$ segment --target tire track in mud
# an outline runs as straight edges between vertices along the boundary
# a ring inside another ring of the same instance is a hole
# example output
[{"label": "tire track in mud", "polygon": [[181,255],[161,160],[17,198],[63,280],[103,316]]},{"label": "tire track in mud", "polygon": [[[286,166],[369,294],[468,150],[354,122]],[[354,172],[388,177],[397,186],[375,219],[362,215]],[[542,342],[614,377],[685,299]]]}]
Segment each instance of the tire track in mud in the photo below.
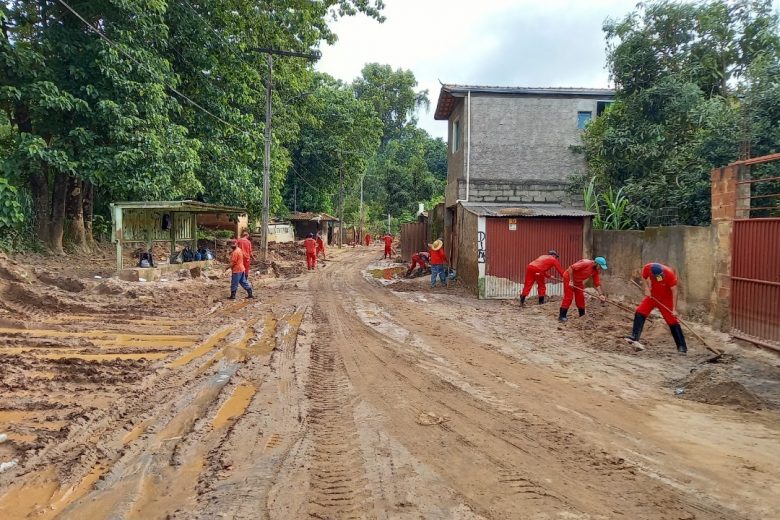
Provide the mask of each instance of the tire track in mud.
[{"label": "tire track in mud", "polygon": [[[512,409],[490,395],[490,386],[484,387],[486,394],[475,393],[486,380],[471,373],[458,385],[441,376],[451,372],[430,370],[431,360],[407,343],[382,334],[350,317],[349,310],[355,301],[364,298],[372,303],[394,297],[369,286],[357,274],[354,261],[337,272],[328,272],[318,291],[323,307],[330,310],[328,318],[334,328],[335,340],[344,355],[348,371],[361,394],[376,402],[377,397],[384,401],[381,406],[392,418],[395,432],[410,449],[447,476],[450,483],[470,498],[477,511],[483,514],[505,516],[519,510],[544,514],[587,515],[628,515],[633,518],[676,518],[680,517],[739,518],[739,514],[688,496],[625,465],[623,460],[610,456],[561,424],[544,419],[523,406],[515,395],[509,400]],[[415,439],[410,433],[420,428],[410,418],[420,410],[429,409],[433,404],[451,415],[452,420],[439,425],[438,444]],[[399,301],[390,314],[405,313],[408,318],[415,310]],[[474,478],[465,483],[455,468],[469,467]],[[435,338],[427,338],[438,352],[449,350]],[[406,416],[396,413],[401,402],[407,410]],[[653,503],[647,503],[647,495],[654,496]]]}]

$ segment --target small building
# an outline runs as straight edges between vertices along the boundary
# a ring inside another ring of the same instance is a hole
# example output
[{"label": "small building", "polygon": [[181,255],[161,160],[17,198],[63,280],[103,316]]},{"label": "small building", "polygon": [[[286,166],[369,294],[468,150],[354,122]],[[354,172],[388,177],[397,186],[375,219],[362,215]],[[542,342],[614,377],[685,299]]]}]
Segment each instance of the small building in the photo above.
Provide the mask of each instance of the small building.
[{"label": "small building", "polygon": [[327,237],[327,244],[332,244],[335,237],[339,229],[339,219],[326,213],[302,212],[295,212],[290,214],[288,220],[291,222],[294,229],[294,235],[296,240],[300,240],[304,239],[311,233],[322,233],[322,237]]},{"label": "small building", "polygon": [[591,213],[585,212],[582,197],[567,191],[569,176],[586,171],[584,156],[575,149],[582,144],[580,134],[589,121],[601,114],[615,97],[612,89],[504,87],[444,84],[441,89],[434,118],[448,123],[448,178],[445,193],[443,237],[451,262],[462,279],[474,287],[481,297],[515,297],[523,276],[511,270],[523,270],[529,261],[551,248],[572,253],[572,259],[562,253],[562,263],[581,258],[589,241],[582,241],[582,235],[590,229]]},{"label": "small building", "polygon": [[[124,268],[123,257],[125,247],[129,245],[143,245],[147,251],[151,251],[155,243],[165,243],[170,245],[170,252],[174,252],[179,244],[186,245],[193,251],[197,250],[197,216],[201,214],[218,214],[236,217],[247,214],[246,210],[242,208],[218,205],[188,200],[181,201],[163,201],[119,202],[110,204],[112,220],[111,240],[116,246],[117,271],[121,274]],[[159,276],[162,265],[155,271],[149,271],[150,275]]]},{"label": "small building", "polygon": [[275,221],[275,220],[269,223],[269,228],[268,243],[287,243],[294,242],[295,239],[293,226],[291,222]]}]

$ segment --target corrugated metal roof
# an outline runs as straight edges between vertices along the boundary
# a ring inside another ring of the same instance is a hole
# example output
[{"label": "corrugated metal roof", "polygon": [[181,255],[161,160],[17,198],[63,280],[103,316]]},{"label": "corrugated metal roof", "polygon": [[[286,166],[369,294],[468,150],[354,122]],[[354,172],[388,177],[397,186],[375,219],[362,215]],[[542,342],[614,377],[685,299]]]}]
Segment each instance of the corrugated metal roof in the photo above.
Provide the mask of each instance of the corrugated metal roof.
[{"label": "corrugated metal roof", "polygon": [[240,214],[247,213],[247,210],[243,208],[205,203],[204,202],[188,200],[183,200],[179,201],[145,201],[117,202],[110,205],[122,209],[140,209],[161,210],[174,212],[178,211],[196,213],[219,213]]},{"label": "corrugated metal roof", "polygon": [[339,219],[330,215],[326,213],[302,212],[294,212],[289,215],[288,220],[293,221],[307,221],[311,220],[320,221],[338,221]]},{"label": "corrugated metal roof", "polygon": [[468,211],[479,216],[494,217],[586,217],[593,216],[594,213],[578,209],[570,208],[566,208],[562,206],[553,204],[516,204],[512,205],[491,203],[465,202],[459,203]]},{"label": "corrugated metal roof", "polygon": [[471,85],[442,84],[435,114],[433,119],[440,120],[448,119],[457,98],[463,97],[469,93],[476,94],[484,94],[526,96],[584,97],[610,99],[614,98],[615,89],[566,87],[518,87]]}]

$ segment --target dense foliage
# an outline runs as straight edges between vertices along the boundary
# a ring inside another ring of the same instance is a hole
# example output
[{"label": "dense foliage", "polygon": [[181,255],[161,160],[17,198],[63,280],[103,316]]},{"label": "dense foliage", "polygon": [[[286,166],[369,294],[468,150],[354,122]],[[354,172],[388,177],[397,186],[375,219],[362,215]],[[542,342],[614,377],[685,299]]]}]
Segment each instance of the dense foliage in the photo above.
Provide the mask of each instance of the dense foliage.
[{"label": "dense foliage", "polygon": [[592,122],[583,134],[584,148],[588,164],[587,180],[593,179],[597,196],[603,198],[613,188],[622,187],[621,194],[631,201],[627,208],[634,223],[640,226],[658,223],[705,224],[710,218],[710,171],[747,154],[754,156],[780,151],[780,38],[777,19],[769,0],[713,0],[694,3],[660,1],[638,4],[638,10],[619,20],[608,20],[604,26],[607,40],[608,66],[617,90],[616,100],[603,115]]},{"label": "dense foliage", "polygon": [[[327,23],[332,19],[361,13],[382,22],[383,0],[326,0],[317,2],[230,0],[6,0],[0,3],[0,103],[4,116],[0,122],[0,215],[3,234],[31,232],[52,251],[60,252],[65,247],[90,248],[94,225],[105,228],[107,203],[118,200],[165,200],[187,198],[247,207],[254,216],[261,211],[265,87],[269,69],[264,47],[309,53],[337,39]],[[416,81],[411,72],[370,64],[353,86],[314,72],[312,63],[302,58],[276,57],[273,64],[273,107],[271,212],[283,214],[289,209],[335,210],[340,201],[347,217],[361,180],[370,176],[388,178],[376,155],[394,139],[410,140],[406,132],[422,140],[419,153],[433,155],[433,141],[414,127],[414,111],[428,100],[424,93],[415,92]],[[432,179],[419,177],[410,184],[413,195],[382,192],[382,212],[412,212],[416,201],[432,198]],[[430,171],[396,157],[393,165],[420,175]],[[95,33],[87,24],[96,27],[106,38]]]}]

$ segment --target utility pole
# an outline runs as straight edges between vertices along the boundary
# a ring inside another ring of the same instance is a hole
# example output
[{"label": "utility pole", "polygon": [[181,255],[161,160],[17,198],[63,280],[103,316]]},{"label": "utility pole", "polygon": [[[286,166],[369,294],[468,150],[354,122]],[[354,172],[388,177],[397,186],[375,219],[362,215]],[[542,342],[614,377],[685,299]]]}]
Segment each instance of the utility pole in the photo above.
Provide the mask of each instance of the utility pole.
[{"label": "utility pole", "polygon": [[340,165],[339,170],[339,215],[340,223],[339,228],[338,247],[342,249],[342,243],[344,231],[343,196],[343,171]]},{"label": "utility pole", "polygon": [[318,60],[322,55],[319,51],[312,53],[305,53],[267,48],[254,48],[255,51],[267,54],[268,75],[266,85],[266,106],[264,139],[265,141],[263,177],[263,198],[262,221],[261,249],[263,262],[267,262],[268,246],[270,193],[270,178],[271,144],[272,106],[273,64],[274,62],[273,55],[305,58],[314,61]]},{"label": "utility pole", "polygon": [[360,195],[359,218],[359,241],[357,236],[356,240],[359,244],[363,244],[364,229],[363,200],[365,172],[361,175],[360,188]]}]

